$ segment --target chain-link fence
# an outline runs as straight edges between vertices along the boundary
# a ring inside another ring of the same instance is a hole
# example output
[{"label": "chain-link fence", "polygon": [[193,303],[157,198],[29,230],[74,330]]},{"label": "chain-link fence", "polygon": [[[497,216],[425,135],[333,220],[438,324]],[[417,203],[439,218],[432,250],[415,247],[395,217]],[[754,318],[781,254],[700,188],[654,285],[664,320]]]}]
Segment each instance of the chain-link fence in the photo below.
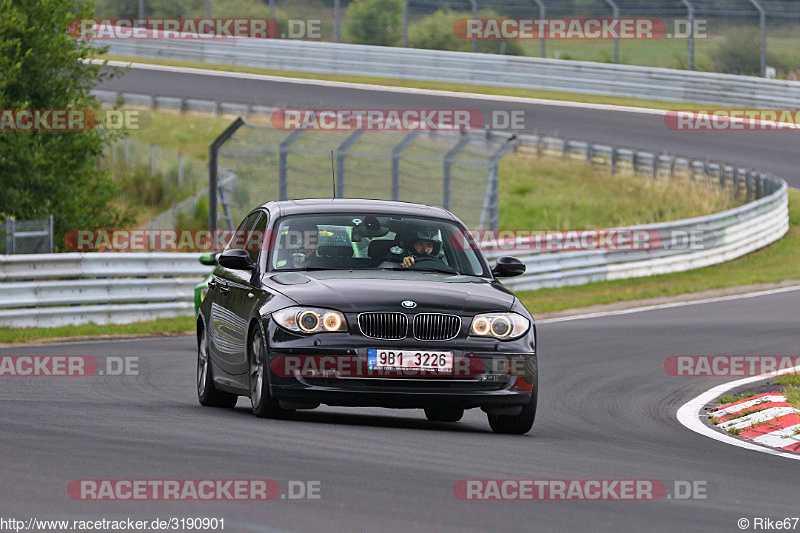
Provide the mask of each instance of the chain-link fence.
[{"label": "chain-link fence", "polygon": [[[152,7],[146,2],[140,14],[132,3],[99,2],[97,16],[192,17],[268,17],[279,21],[282,38],[484,52],[618,63],[709,71],[767,75],[767,66],[773,67],[777,76],[796,80],[800,74],[800,57],[796,52],[796,36],[800,27],[800,1],[792,0],[397,0],[401,6],[395,14],[396,24],[388,24],[385,31],[373,32],[378,42],[367,41],[359,32],[351,31],[353,20],[350,0],[328,0],[314,4],[292,0],[254,1],[250,4],[228,0],[210,0],[208,12],[196,2],[175,2],[169,9]],[[566,18],[655,18],[663,20],[666,30],[663,38],[619,40],[552,39],[547,41],[527,40],[465,40],[454,37],[453,23],[460,18],[493,17],[553,19]]]},{"label": "chain-link fence", "polygon": [[118,182],[124,184],[125,180],[129,179],[136,184],[137,194],[151,205],[162,205],[165,210],[142,226],[149,229],[188,228],[202,228],[207,224],[208,202],[207,198],[208,168],[207,163],[172,150],[126,137],[106,145],[103,157],[99,159],[99,166],[112,172]]},{"label": "chain-link fence", "polygon": [[0,254],[4,255],[21,254],[34,254],[53,253],[54,249],[53,230],[53,216],[51,215],[43,219],[27,220],[17,220],[9,217],[0,228]]},{"label": "chain-link fence", "polygon": [[272,200],[337,197],[385,199],[444,206],[458,215],[471,227],[487,227],[497,223],[497,165],[501,156],[515,141],[483,132],[404,131],[286,131],[263,125],[245,122],[219,149],[218,157],[221,191],[217,213],[218,227],[232,227],[257,204]]}]

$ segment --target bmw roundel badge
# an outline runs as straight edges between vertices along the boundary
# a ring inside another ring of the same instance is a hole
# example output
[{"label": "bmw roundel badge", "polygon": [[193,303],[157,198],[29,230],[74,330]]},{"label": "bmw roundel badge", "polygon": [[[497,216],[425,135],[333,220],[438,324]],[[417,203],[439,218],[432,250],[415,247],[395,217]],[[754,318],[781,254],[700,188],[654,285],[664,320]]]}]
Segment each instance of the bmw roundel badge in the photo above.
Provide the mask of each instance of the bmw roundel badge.
[{"label": "bmw roundel badge", "polygon": [[401,305],[406,308],[413,308],[417,306],[417,303],[413,301],[409,300],[406,300],[402,302]]}]

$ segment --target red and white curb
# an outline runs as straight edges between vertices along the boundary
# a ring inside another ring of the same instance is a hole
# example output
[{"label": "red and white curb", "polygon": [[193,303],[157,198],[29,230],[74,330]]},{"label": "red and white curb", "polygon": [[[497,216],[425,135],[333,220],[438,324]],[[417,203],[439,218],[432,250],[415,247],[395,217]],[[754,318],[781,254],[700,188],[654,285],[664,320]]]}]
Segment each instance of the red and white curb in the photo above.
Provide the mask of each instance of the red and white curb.
[{"label": "red and white curb", "polygon": [[[779,447],[770,447],[752,439],[748,440],[738,438],[729,433],[720,431],[707,425],[701,418],[706,418],[705,407],[709,404],[716,401],[720,396],[736,388],[783,374],[800,372],[800,366],[766,374],[745,378],[713,387],[684,404],[678,409],[677,418],[682,425],[691,430],[712,439],[734,446],[794,460],[800,460],[800,453],[785,450]],[[771,438],[781,438],[785,433],[772,432]],[[791,444],[788,442],[783,442],[783,447]],[[779,396],[771,393],[766,396]],[[777,400],[785,401],[784,397]],[[798,437],[799,435],[790,438]]]},{"label": "red and white curb", "polygon": [[735,402],[710,411],[708,416],[718,422],[717,427],[721,430],[736,433],[738,437],[746,439],[758,444],[792,452],[800,452],[800,410],[794,408],[780,392],[770,392]]}]

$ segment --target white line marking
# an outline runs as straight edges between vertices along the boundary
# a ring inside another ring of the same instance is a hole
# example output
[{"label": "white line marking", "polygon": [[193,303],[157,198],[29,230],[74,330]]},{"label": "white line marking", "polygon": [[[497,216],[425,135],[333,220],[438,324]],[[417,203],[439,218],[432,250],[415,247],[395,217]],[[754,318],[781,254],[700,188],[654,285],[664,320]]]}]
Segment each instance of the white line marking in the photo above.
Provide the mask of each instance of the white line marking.
[{"label": "white line marking", "polygon": [[719,424],[717,427],[724,430],[728,430],[732,428],[737,429],[745,429],[760,423],[791,414],[800,414],[800,411],[792,407],[771,407],[743,417],[730,420]]},{"label": "white line marking", "polygon": [[753,406],[757,406],[764,403],[779,402],[787,402],[786,396],[781,395],[771,395],[765,396],[756,399],[750,400],[722,409],[720,409],[708,415],[718,418],[731,414],[743,411]]},{"label": "white line marking", "polygon": [[759,452],[800,461],[800,454],[779,451],[771,448],[766,448],[748,441],[738,439],[715,430],[704,424],[700,419],[700,412],[706,405],[725,393],[732,389],[778,375],[800,371],[800,366],[775,372],[746,378],[713,387],[680,407],[677,413],[677,418],[682,425],[695,432],[724,443]]},{"label": "white line marking", "polygon": [[795,444],[800,441],[800,425],[793,425],[752,439],[753,441],[763,445],[779,448]]},{"label": "white line marking", "polygon": [[728,296],[716,297],[690,301],[676,302],[647,306],[619,310],[578,315],[548,319],[536,320],[536,324],[543,324],[604,317],[629,314],[655,310],[728,301],[765,296],[800,290],[800,285],[793,286]]}]

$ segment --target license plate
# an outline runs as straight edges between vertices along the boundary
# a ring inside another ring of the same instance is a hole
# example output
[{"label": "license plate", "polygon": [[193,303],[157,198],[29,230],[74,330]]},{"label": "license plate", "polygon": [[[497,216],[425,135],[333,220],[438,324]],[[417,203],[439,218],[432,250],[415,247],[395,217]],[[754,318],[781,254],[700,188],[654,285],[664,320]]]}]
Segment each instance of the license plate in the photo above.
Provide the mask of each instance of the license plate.
[{"label": "license plate", "polygon": [[404,350],[368,349],[368,368],[383,370],[432,370],[438,372],[453,372],[453,352]]}]

